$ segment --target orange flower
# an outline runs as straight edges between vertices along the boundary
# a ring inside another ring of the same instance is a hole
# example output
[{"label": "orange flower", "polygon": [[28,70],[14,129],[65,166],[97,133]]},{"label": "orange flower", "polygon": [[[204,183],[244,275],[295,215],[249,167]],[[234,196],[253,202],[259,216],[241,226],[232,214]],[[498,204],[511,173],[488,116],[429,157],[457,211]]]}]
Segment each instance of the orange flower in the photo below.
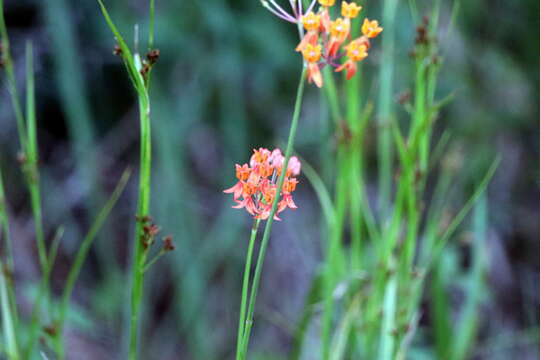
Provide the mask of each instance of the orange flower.
[{"label": "orange flower", "polygon": [[335,21],[331,22],[330,31],[331,36],[330,41],[327,48],[327,53],[329,57],[334,57],[339,49],[342,43],[346,40],[349,35],[350,31],[350,19],[348,18],[342,19],[344,18],[337,18]]},{"label": "orange flower", "polygon": [[335,4],[335,0],[318,0],[320,5],[324,7],[330,7],[334,5]]},{"label": "orange flower", "polygon": [[348,81],[354,76],[357,71],[357,62],[365,59],[368,55],[367,50],[368,48],[366,44],[364,39],[360,38],[353,41],[345,47],[347,54],[348,60],[342,65],[338,67],[335,71],[338,72],[345,70],[347,70],[346,77]]},{"label": "orange flower", "polygon": [[326,8],[324,8],[321,12],[320,14],[321,18],[321,28],[323,32],[327,33],[330,31],[331,21],[328,9]]},{"label": "orange flower", "polygon": [[331,22],[330,32],[332,37],[334,37],[344,41],[349,34],[350,30],[350,21],[347,21],[347,19],[339,18],[338,17],[335,21]]},{"label": "orange flower", "polygon": [[355,40],[350,43],[345,47],[346,51],[347,57],[353,61],[357,62],[362,60],[368,56],[367,50],[368,50],[367,46],[363,39],[361,38],[360,38]]},{"label": "orange flower", "polygon": [[257,149],[259,150],[253,149],[254,153],[251,158],[250,161],[250,166],[254,166],[258,164],[263,163],[267,161],[271,154],[271,153],[268,149],[262,148]]},{"label": "orange flower", "polygon": [[302,17],[302,22],[306,30],[308,30],[299,44],[295,50],[299,52],[304,50],[307,44],[317,45],[318,39],[318,31],[321,25],[321,15],[316,15],[312,12],[309,12],[307,15]]},{"label": "orange flower", "polygon": [[248,165],[246,164],[245,164],[241,166],[237,164],[236,165],[236,176],[239,180],[243,181],[247,180],[251,171]]},{"label": "orange flower", "polygon": [[321,45],[316,45],[308,44],[304,50],[302,52],[304,58],[307,62],[311,63],[315,63],[319,61],[321,57],[321,52],[322,48]]},{"label": "orange flower", "polygon": [[[276,149],[271,152],[268,149],[262,148],[255,150],[250,160],[250,166],[247,164],[241,165],[236,165],[236,175],[239,181],[232,188],[224,190],[225,193],[233,193],[233,200],[237,203],[232,207],[238,209],[245,208],[247,212],[256,218],[265,220],[269,217],[278,192],[276,181],[277,179],[277,174],[281,174],[283,166],[284,158],[280,150]],[[287,208],[296,209],[297,207],[293,200],[292,195],[296,188],[298,180],[292,176],[299,175],[301,166],[300,161],[295,157],[291,157],[288,163],[283,186],[280,192],[282,199],[278,202],[277,210],[274,216],[275,220],[280,220],[278,214]]]},{"label": "orange flower", "polygon": [[379,24],[377,20],[370,21],[366,17],[362,26],[362,33],[369,38],[374,38],[383,31],[383,28],[379,26]]},{"label": "orange flower", "polygon": [[305,48],[302,51],[303,56],[308,64],[308,79],[309,83],[314,82],[319,88],[322,87],[323,82],[319,67],[317,63],[321,57],[322,46],[320,45],[307,44]]},{"label": "orange flower", "polygon": [[316,31],[319,29],[320,25],[321,17],[320,15],[315,15],[311,10],[310,12],[302,17],[302,23],[307,31]]},{"label": "orange flower", "polygon": [[354,2],[348,3],[344,1],[342,3],[342,7],[341,12],[342,16],[346,18],[356,18],[362,8],[362,7],[357,5]]},{"label": "orange flower", "polygon": [[294,192],[298,183],[297,179],[295,178],[286,178],[286,179],[283,185],[283,192],[286,193],[290,193]]}]

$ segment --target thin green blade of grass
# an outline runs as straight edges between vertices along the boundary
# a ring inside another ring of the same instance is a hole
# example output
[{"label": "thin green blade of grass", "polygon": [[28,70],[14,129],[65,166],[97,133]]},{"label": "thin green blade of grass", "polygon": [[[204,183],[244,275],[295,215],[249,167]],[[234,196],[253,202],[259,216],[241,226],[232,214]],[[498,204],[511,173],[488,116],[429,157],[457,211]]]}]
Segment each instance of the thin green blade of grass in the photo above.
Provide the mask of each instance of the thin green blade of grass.
[{"label": "thin green blade of grass", "polygon": [[484,279],[486,263],[485,254],[485,247],[487,231],[488,215],[488,206],[486,194],[483,194],[474,209],[474,240],[472,252],[472,269],[467,282],[467,297],[460,317],[454,332],[455,336],[453,339],[452,346],[449,350],[451,360],[463,360],[467,359],[473,349],[475,339],[479,323],[479,314],[478,310],[482,296],[482,291],[485,287]]},{"label": "thin green blade of grass", "polygon": [[11,271],[14,267],[13,254],[13,248],[10,229],[9,223],[9,219],[7,209],[7,200],[5,196],[5,189],[4,187],[2,170],[0,168],[0,226],[2,227],[2,231],[0,234],[3,234],[3,241],[5,245],[6,252],[7,258],[7,263]]},{"label": "thin green blade of grass", "polygon": [[16,83],[13,63],[10,50],[10,43],[5,22],[3,0],[0,0],[0,33],[2,48],[1,56],[6,72],[8,89],[13,109],[15,114],[21,149],[26,149],[26,140],[25,136],[26,132],[25,127],[25,121],[17,87]]},{"label": "thin green blade of grass", "polygon": [[155,0],[150,0],[149,9],[149,26],[148,45],[148,49],[151,50],[152,49],[154,45],[155,31]]},{"label": "thin green blade of grass", "polygon": [[[62,298],[59,315],[58,322],[60,330],[60,339],[62,336],[62,330],[65,322],[65,318],[74,286],[89,251],[94,240],[113,209],[124,190],[132,172],[129,169],[124,171],[115,189],[98,215],[81,244],[69,271],[65,286],[62,294]],[[62,350],[59,354],[63,354]]]},{"label": "thin green blade of grass", "polygon": [[5,273],[2,260],[0,262],[0,299],[5,343],[7,355],[10,360],[16,360],[20,359],[19,351],[17,341],[17,335],[15,322],[12,313],[7,286],[8,280]]},{"label": "thin green blade of grass", "polygon": [[397,288],[398,286],[396,276],[392,274],[386,285],[383,306],[383,317],[380,336],[379,349],[379,354],[378,359],[383,360],[392,360],[394,357],[394,350],[395,336],[394,332],[396,328],[395,322],[395,318],[397,299]]},{"label": "thin green blade of grass", "polygon": [[395,32],[395,21],[398,4],[398,0],[385,0],[383,6],[383,13],[382,22],[385,28],[382,40],[382,62],[380,68],[380,85],[378,98],[379,100],[377,114],[379,123],[377,144],[379,165],[379,178],[380,206],[384,214],[388,211],[390,204],[390,197],[392,178],[392,167],[393,151],[391,138],[392,138],[390,125],[392,121],[393,107],[392,96],[393,98],[393,92]]},{"label": "thin green blade of grass", "polygon": [[301,159],[303,172],[306,177],[312,186],[315,192],[321,206],[322,211],[326,221],[329,228],[335,223],[336,219],[336,212],[329,193],[323,181],[319,176],[315,170],[304,158],[299,158]]},{"label": "thin green blade of grass", "polygon": [[455,217],[441,237],[433,253],[433,258],[437,257],[448,240],[454,233],[472,208],[478,199],[484,192],[497,169],[500,162],[500,157],[497,157],[492,163],[490,167],[487,171],[484,177],[472,195]]},{"label": "thin green blade of grass", "polygon": [[345,358],[347,347],[348,342],[355,318],[358,316],[360,300],[360,295],[356,295],[345,313],[338,326],[335,334],[332,341],[332,351],[329,360],[341,360]]},{"label": "thin green blade of grass", "polygon": [[438,358],[443,359],[448,357],[449,346],[452,338],[452,330],[451,321],[452,311],[448,299],[449,279],[448,274],[452,272],[448,269],[450,265],[445,257],[441,257],[436,263],[432,272],[431,283],[431,314],[433,318],[433,322],[435,343],[435,348]]},{"label": "thin green blade of grass", "polygon": [[27,41],[26,46],[26,126],[27,132],[26,137],[27,141],[25,151],[26,160],[23,166],[27,180],[31,198],[31,205],[34,224],[37,247],[42,273],[44,273],[47,266],[47,253],[44,236],[42,213],[41,195],[38,165],[39,157],[38,153],[36,115],[35,100],[35,87],[33,57],[33,48],[31,43]]},{"label": "thin green blade of grass", "polygon": [[302,314],[294,331],[292,349],[289,356],[289,360],[300,360],[301,358],[303,347],[309,325],[315,313],[315,308],[317,301],[321,298],[322,280],[323,280],[321,274],[317,274],[312,281],[306,299]]},{"label": "thin green blade of grass", "polygon": [[128,72],[135,88],[139,93],[139,95],[146,93],[144,82],[141,75],[137,69],[135,62],[135,58],[132,53],[127,44],[121,35],[109,14],[107,9],[102,0],[97,0],[103,15],[110,29],[115,37],[122,52],[122,57],[124,60]]},{"label": "thin green blade of grass", "polygon": [[[40,317],[41,313],[41,306],[43,301],[48,301],[46,295],[48,291],[50,275],[54,266],[60,242],[64,233],[64,228],[60,226],[57,230],[51,243],[47,257],[48,262],[40,284],[30,319],[30,325],[29,336],[27,343],[23,349],[23,358],[26,359],[31,357],[36,350],[35,345],[39,335],[41,326],[42,325]],[[51,315],[48,312],[47,315]]]}]

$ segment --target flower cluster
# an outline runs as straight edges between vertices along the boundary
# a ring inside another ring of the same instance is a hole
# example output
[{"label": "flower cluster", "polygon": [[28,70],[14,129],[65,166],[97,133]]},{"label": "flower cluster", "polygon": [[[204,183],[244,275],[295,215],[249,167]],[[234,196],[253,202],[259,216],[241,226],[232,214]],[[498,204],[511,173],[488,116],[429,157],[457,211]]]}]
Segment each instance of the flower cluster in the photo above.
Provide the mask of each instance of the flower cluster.
[{"label": "flower cluster", "polygon": [[[322,87],[323,82],[320,70],[321,66],[328,65],[334,67],[336,72],[346,70],[346,79],[351,79],[357,71],[357,63],[367,57],[371,38],[375,38],[383,30],[379,25],[378,21],[365,18],[361,29],[363,35],[350,41],[344,45],[350,38],[351,21],[359,15],[361,8],[353,2],[349,3],[343,0],[341,8],[341,16],[331,21],[329,9],[335,4],[335,0],[318,0],[320,5],[318,12],[309,11],[306,15],[302,16],[301,20],[306,32],[295,51],[301,52],[308,67],[308,80],[315,83],[318,87]],[[337,63],[344,55],[347,59],[341,64]]]},{"label": "flower cluster", "polygon": [[[236,164],[236,175],[238,182],[231,188],[224,190],[225,193],[232,193],[234,201],[238,204],[232,208],[245,208],[247,212],[254,216],[255,218],[265,220],[269,217],[277,191],[277,179],[281,175],[284,161],[284,157],[279,149],[271,151],[264,148],[260,148],[252,154],[249,164],[240,165]],[[301,164],[297,157],[292,156],[289,160],[283,185],[280,193],[281,199],[278,204],[277,210],[274,219],[280,220],[277,215],[287,208],[297,209],[291,194],[295,191],[298,180],[294,177],[300,174]]]}]

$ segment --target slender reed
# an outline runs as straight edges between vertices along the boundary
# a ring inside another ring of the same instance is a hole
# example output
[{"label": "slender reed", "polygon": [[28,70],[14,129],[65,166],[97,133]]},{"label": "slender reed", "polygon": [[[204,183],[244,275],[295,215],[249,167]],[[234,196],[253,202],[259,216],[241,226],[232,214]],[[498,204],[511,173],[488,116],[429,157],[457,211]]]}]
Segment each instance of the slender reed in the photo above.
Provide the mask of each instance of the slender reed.
[{"label": "slender reed", "polygon": [[5,343],[7,355],[12,359],[19,359],[19,349],[17,339],[18,318],[16,304],[15,294],[12,279],[10,275],[14,268],[11,236],[9,226],[2,172],[0,170],[0,235],[3,239],[6,259],[6,263],[0,260],[0,301],[3,325],[4,343]]},{"label": "slender reed", "polygon": [[17,341],[16,323],[12,313],[10,302],[8,286],[9,281],[4,270],[4,263],[0,260],[0,304],[2,316],[3,328],[7,356],[11,360],[16,360],[20,359],[19,351]]},{"label": "slender reed", "polygon": [[385,33],[382,39],[382,51],[380,73],[380,81],[378,111],[377,115],[379,123],[378,140],[378,147],[379,173],[380,208],[383,210],[383,214],[386,214],[390,205],[390,201],[392,182],[392,157],[393,159],[391,124],[393,113],[392,105],[393,89],[394,55],[395,29],[395,18],[398,0],[385,0],[383,7],[383,23],[385,27]]},{"label": "slender reed", "polygon": [[34,222],[36,241],[42,274],[43,274],[47,265],[46,249],[43,231],[39,177],[37,136],[36,129],[35,98],[33,60],[33,54],[31,42],[26,42],[26,115],[23,112],[15,77],[13,62],[10,50],[10,44],[4,17],[3,8],[3,0],[0,0],[0,35],[2,43],[2,60],[4,64],[8,88],[12,105],[16,119],[19,138],[21,149],[21,154],[20,158],[24,175],[30,195],[32,212]]},{"label": "slender reed", "polygon": [[132,53],[114,24],[102,0],[97,0],[107,23],[118,43],[119,50],[138,97],[140,128],[140,161],[138,198],[131,275],[131,291],[129,343],[128,358],[133,360],[138,358],[139,333],[144,284],[144,275],[147,268],[147,260],[150,247],[153,243],[154,234],[150,233],[149,222],[151,182],[152,153],[149,88],[151,71],[156,59],[152,55],[152,47],[154,40],[154,20],[155,4],[154,0],[150,0],[150,8],[149,12],[151,26],[148,40],[149,52],[146,59],[142,59],[138,51],[138,34],[136,26],[135,40],[135,52]]}]

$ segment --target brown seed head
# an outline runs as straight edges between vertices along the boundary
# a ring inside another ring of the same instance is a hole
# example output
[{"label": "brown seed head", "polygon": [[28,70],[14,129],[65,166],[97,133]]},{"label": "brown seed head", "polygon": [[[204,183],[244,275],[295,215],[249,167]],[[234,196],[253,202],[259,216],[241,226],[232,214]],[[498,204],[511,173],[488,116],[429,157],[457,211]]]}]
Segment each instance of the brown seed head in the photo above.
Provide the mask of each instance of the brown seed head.
[{"label": "brown seed head", "polygon": [[163,249],[168,252],[168,251],[172,251],[175,250],[175,244],[174,244],[172,236],[166,236],[163,240]]},{"label": "brown seed head", "polygon": [[122,51],[121,47],[117,44],[116,44],[113,49],[113,54],[116,56],[120,56],[122,55]]},{"label": "brown seed head", "polygon": [[152,221],[153,220],[151,216],[147,215],[142,216],[136,215],[135,216],[136,221],[143,223],[147,223]]},{"label": "brown seed head", "polygon": [[158,49],[154,49],[150,51],[149,51],[146,56],[148,60],[151,65],[155,64],[158,60],[160,56],[160,50]]}]

